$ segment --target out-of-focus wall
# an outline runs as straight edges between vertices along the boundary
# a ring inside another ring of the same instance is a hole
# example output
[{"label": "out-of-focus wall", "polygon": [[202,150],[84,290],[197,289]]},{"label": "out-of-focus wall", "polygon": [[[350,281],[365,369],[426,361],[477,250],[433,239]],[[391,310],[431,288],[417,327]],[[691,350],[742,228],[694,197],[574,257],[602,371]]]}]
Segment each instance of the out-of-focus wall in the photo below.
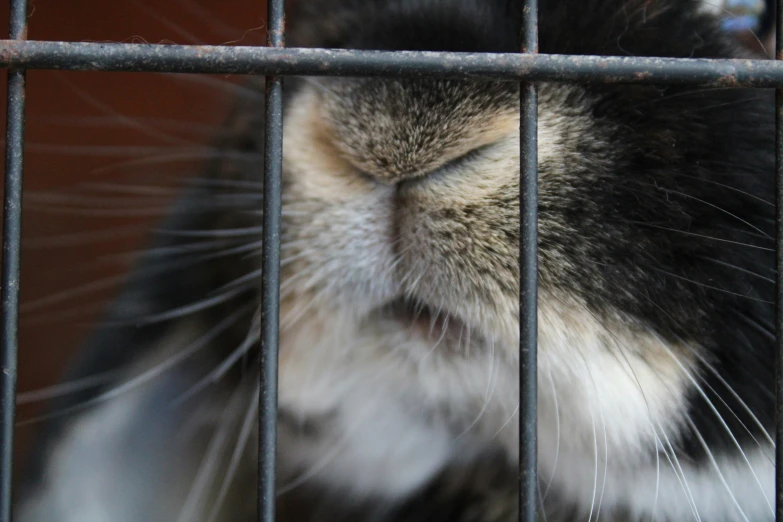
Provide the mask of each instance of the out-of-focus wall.
[{"label": "out-of-focus wall", "polygon": [[[22,309],[20,335],[19,392],[34,390],[54,384],[97,319],[102,306],[115,293],[131,253],[144,245],[145,232],[166,207],[167,192],[160,189],[184,174],[196,172],[203,160],[183,158],[208,140],[213,127],[220,126],[230,100],[221,86],[238,78],[211,77],[205,82],[180,76],[131,73],[29,71],[28,86],[22,276]],[[266,4],[265,0],[30,0],[29,38],[39,40],[132,42],[263,45]],[[25,452],[35,425],[17,429],[18,454]],[[19,421],[41,413],[41,403],[19,405]],[[3,71],[0,86],[0,121],[5,121],[6,76]],[[0,32],[8,35],[7,3],[0,8]]]}]

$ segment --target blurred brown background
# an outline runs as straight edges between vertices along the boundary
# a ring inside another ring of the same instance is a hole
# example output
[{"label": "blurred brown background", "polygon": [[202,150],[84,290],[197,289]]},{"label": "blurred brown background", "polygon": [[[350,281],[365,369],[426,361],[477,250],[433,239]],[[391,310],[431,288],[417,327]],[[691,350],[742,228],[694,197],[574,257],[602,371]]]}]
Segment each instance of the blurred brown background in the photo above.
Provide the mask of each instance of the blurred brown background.
[{"label": "blurred brown background", "polygon": [[[150,226],[165,210],[173,185],[182,175],[197,174],[204,160],[199,150],[220,125],[231,99],[224,87],[240,79],[221,77],[188,77],[162,74],[29,71],[28,80],[24,215],[23,219],[22,302],[20,333],[19,390],[24,403],[25,393],[55,384],[96,319],[103,305],[115,293],[134,250],[143,246]],[[264,45],[265,0],[30,0],[29,38],[37,40]],[[21,421],[41,413],[41,402],[20,405],[17,418]],[[36,424],[17,429],[18,453],[23,453]],[[6,74],[2,73],[0,115],[4,130]],[[8,16],[6,4],[0,11],[0,33],[8,35]]]}]

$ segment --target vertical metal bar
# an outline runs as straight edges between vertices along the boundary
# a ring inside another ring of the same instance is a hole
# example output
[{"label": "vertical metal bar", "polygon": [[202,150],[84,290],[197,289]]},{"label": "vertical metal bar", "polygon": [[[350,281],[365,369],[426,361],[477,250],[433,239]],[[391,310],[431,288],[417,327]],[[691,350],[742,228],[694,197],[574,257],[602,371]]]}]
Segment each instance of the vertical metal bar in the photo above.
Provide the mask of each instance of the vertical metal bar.
[{"label": "vertical metal bar", "polygon": [[[7,74],[8,79],[4,195],[4,211],[2,269],[2,279],[0,283],[0,292],[2,304],[2,367],[0,373],[0,411],[0,522],[10,522],[12,517],[12,492],[16,388],[17,374],[19,294],[20,288],[20,260],[25,113],[25,70],[9,70]],[[24,39],[27,35],[27,0],[10,0],[10,39]]]},{"label": "vertical metal bar", "polygon": [[[776,365],[776,473],[776,493],[775,510],[777,522],[783,521],[783,89],[779,88],[776,91],[776,130],[775,134],[776,176],[776,327],[776,346],[777,350]],[[775,16],[776,22],[776,60],[783,60],[783,0],[777,0]]]},{"label": "vertical metal bar", "polygon": [[[278,353],[279,336],[280,260],[282,165],[283,148],[282,77],[267,77],[265,83],[266,90],[265,109],[265,139],[262,269],[261,338],[260,371],[258,476],[259,480],[258,503],[258,520],[262,522],[273,522],[275,518],[275,478],[276,468]],[[284,47],[284,0],[268,0],[267,19],[267,44],[272,47]]]},{"label": "vertical metal bar", "polygon": [[[520,382],[519,447],[519,522],[535,522],[537,518],[538,495],[537,464],[537,247],[537,177],[538,158],[537,151],[537,89],[534,83],[523,83],[520,87],[521,98],[520,131],[520,167],[521,171],[520,190]],[[522,19],[522,53],[538,53],[538,13],[536,0],[525,0]]]}]

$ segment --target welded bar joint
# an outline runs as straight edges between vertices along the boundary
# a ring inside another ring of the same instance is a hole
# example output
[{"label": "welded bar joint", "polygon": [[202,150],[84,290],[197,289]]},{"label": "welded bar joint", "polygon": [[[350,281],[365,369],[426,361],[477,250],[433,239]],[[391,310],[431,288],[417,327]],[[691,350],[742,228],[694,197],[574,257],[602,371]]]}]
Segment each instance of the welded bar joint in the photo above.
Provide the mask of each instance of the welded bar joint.
[{"label": "welded bar joint", "polygon": [[442,52],[338,50],[287,48],[88,43],[0,40],[0,68],[15,67],[35,69],[171,72],[178,73],[332,76],[473,79],[489,79],[520,82],[621,83],[688,85],[729,88],[744,87],[783,87],[783,63],[773,60],[707,59],[555,55],[524,53],[464,53]]},{"label": "welded bar joint", "polygon": [[[276,479],[277,405],[280,292],[280,264],[283,134],[283,111],[282,78],[268,75],[265,82],[265,135],[262,268],[260,374],[259,398],[258,509],[257,515],[259,522],[271,522],[275,521]],[[283,0],[269,0],[267,16],[267,43],[270,48],[282,48],[284,44],[284,11]]]},{"label": "welded bar joint", "polygon": [[[25,115],[25,70],[11,69],[8,73],[5,174],[4,185],[2,271],[0,278],[0,297],[2,314],[2,339],[0,349],[0,412],[0,522],[10,522],[12,518],[12,490],[18,343],[18,324],[20,277],[23,171]],[[21,39],[27,37],[27,0],[11,0],[10,27],[10,39]]]},{"label": "welded bar joint", "polygon": [[[519,443],[519,522],[535,522],[537,518],[538,494],[537,463],[537,247],[538,168],[537,139],[537,89],[535,83],[529,82],[520,85],[520,261],[520,376]],[[534,55],[538,52],[537,19],[537,0],[526,0],[523,10],[522,23],[523,35],[522,52]]]}]

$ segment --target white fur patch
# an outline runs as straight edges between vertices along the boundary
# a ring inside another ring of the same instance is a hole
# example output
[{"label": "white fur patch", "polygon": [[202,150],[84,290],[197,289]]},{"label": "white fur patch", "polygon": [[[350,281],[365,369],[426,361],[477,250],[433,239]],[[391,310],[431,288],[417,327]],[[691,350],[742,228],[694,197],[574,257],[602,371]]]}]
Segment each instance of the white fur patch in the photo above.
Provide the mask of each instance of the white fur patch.
[{"label": "white fur patch", "polygon": [[[393,321],[356,325],[341,338],[325,326],[338,318],[302,323],[295,333],[285,336],[280,381],[282,406],[303,416],[334,413],[333,433],[309,448],[305,439],[280,439],[300,470],[297,480],[312,479],[357,495],[378,495],[393,498],[413,490],[448,463],[470,458],[482,450],[497,444],[505,448],[512,462],[517,458],[517,338],[492,347],[474,347],[463,357],[444,347],[433,349],[433,341]],[[663,433],[675,441],[683,424],[688,380],[673,357],[687,361],[680,347],[668,346],[655,336],[620,326],[618,321],[607,327],[582,307],[543,296],[540,308],[539,450],[541,475],[586,511],[633,505],[648,515],[652,507],[643,504],[658,465],[652,455]],[[661,494],[673,490],[676,477],[661,467]],[[675,500],[661,497],[661,515],[664,505]],[[710,492],[702,478],[704,494]],[[715,504],[706,497],[697,501]]]},{"label": "white fur patch", "polygon": [[[683,370],[690,363],[687,348],[668,345],[654,335],[634,330],[613,319],[609,328],[581,306],[543,295],[539,315],[539,451],[541,479],[593,517],[622,507],[643,520],[700,520],[692,514],[696,510],[705,521],[743,521],[740,508],[751,522],[765,519],[770,512],[764,495],[771,499],[773,469],[761,451],[748,451],[750,466],[736,457],[719,456],[715,459],[734,498],[728,492],[714,466],[699,468],[692,463],[675,461],[670,448],[686,424],[685,409],[690,380]],[[435,349],[432,342],[397,324],[363,325],[342,340],[308,323],[287,339],[281,367],[281,404],[303,414],[337,412],[333,433],[313,446],[295,437],[281,441],[302,470],[292,481],[315,480],[359,496],[376,495],[392,499],[413,490],[448,463],[472,459],[481,449],[500,444],[513,462],[517,457],[517,385],[516,338],[489,351],[475,348],[465,357]],[[654,457],[656,448],[664,448],[660,461]]]}]

